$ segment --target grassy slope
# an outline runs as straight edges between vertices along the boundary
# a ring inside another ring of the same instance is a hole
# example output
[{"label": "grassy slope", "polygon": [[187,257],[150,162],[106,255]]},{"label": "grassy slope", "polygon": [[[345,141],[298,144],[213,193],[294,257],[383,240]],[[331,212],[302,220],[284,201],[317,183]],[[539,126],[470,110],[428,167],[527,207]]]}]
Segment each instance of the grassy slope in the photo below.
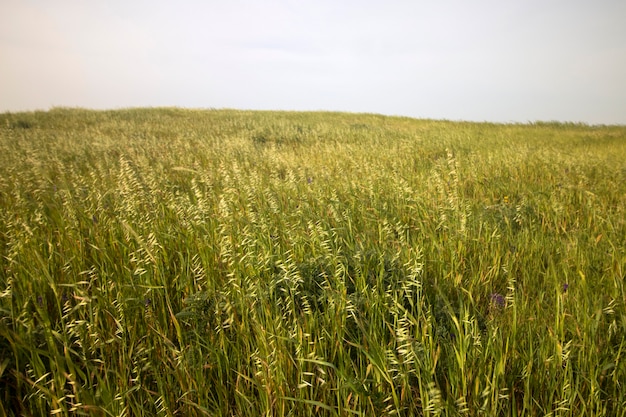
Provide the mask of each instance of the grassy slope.
[{"label": "grassy slope", "polygon": [[596,127],[568,124],[498,125],[345,114],[142,109],[104,112],[58,109],[49,112],[0,114],[0,413],[134,415],[410,415],[519,415],[625,415],[626,339],[626,127]]}]

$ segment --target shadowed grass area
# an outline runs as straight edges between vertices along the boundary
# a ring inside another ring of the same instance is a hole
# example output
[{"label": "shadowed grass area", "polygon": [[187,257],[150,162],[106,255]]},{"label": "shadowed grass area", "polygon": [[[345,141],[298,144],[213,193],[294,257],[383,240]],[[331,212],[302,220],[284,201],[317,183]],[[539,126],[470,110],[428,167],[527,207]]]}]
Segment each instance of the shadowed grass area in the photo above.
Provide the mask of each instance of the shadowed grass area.
[{"label": "shadowed grass area", "polygon": [[549,123],[509,125],[421,120],[362,114],[163,109],[100,111],[58,108],[47,112],[0,114],[0,415],[210,415],[214,416],[369,415],[625,415],[626,351],[626,127]]}]

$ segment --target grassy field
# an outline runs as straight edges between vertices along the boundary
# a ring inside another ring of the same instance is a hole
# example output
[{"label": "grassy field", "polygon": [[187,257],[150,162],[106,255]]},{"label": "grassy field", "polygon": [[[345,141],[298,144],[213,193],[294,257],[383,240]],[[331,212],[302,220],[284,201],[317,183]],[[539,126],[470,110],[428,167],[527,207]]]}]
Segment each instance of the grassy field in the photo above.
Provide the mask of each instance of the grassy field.
[{"label": "grassy field", "polygon": [[60,108],[45,112],[0,114],[0,415],[189,416],[374,416],[397,415],[625,416],[626,410],[626,127],[549,123],[505,125],[424,120],[355,114],[139,109],[101,112]]}]

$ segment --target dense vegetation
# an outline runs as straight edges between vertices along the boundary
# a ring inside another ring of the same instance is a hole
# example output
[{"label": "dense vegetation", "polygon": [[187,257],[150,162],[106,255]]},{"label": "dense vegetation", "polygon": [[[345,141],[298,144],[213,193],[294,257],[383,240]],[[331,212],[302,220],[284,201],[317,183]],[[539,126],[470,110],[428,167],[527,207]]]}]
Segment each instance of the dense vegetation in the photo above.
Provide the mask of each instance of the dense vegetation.
[{"label": "dense vegetation", "polygon": [[36,113],[0,114],[0,415],[210,415],[214,416],[391,415],[626,415],[626,127],[549,123],[510,125],[438,121],[351,114],[141,109],[99,112],[75,109],[57,109]]}]

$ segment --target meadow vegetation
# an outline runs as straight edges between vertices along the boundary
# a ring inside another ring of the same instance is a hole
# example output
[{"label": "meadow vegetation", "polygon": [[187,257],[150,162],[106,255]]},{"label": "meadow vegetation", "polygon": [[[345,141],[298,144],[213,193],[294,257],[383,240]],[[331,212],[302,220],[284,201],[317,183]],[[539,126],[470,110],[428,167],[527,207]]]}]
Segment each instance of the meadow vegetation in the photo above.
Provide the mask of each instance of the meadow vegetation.
[{"label": "meadow vegetation", "polygon": [[382,416],[495,415],[626,416],[626,127],[552,123],[506,124],[451,122],[360,114],[161,109],[102,111],[57,108],[46,112],[0,113],[0,415],[193,416]]}]

